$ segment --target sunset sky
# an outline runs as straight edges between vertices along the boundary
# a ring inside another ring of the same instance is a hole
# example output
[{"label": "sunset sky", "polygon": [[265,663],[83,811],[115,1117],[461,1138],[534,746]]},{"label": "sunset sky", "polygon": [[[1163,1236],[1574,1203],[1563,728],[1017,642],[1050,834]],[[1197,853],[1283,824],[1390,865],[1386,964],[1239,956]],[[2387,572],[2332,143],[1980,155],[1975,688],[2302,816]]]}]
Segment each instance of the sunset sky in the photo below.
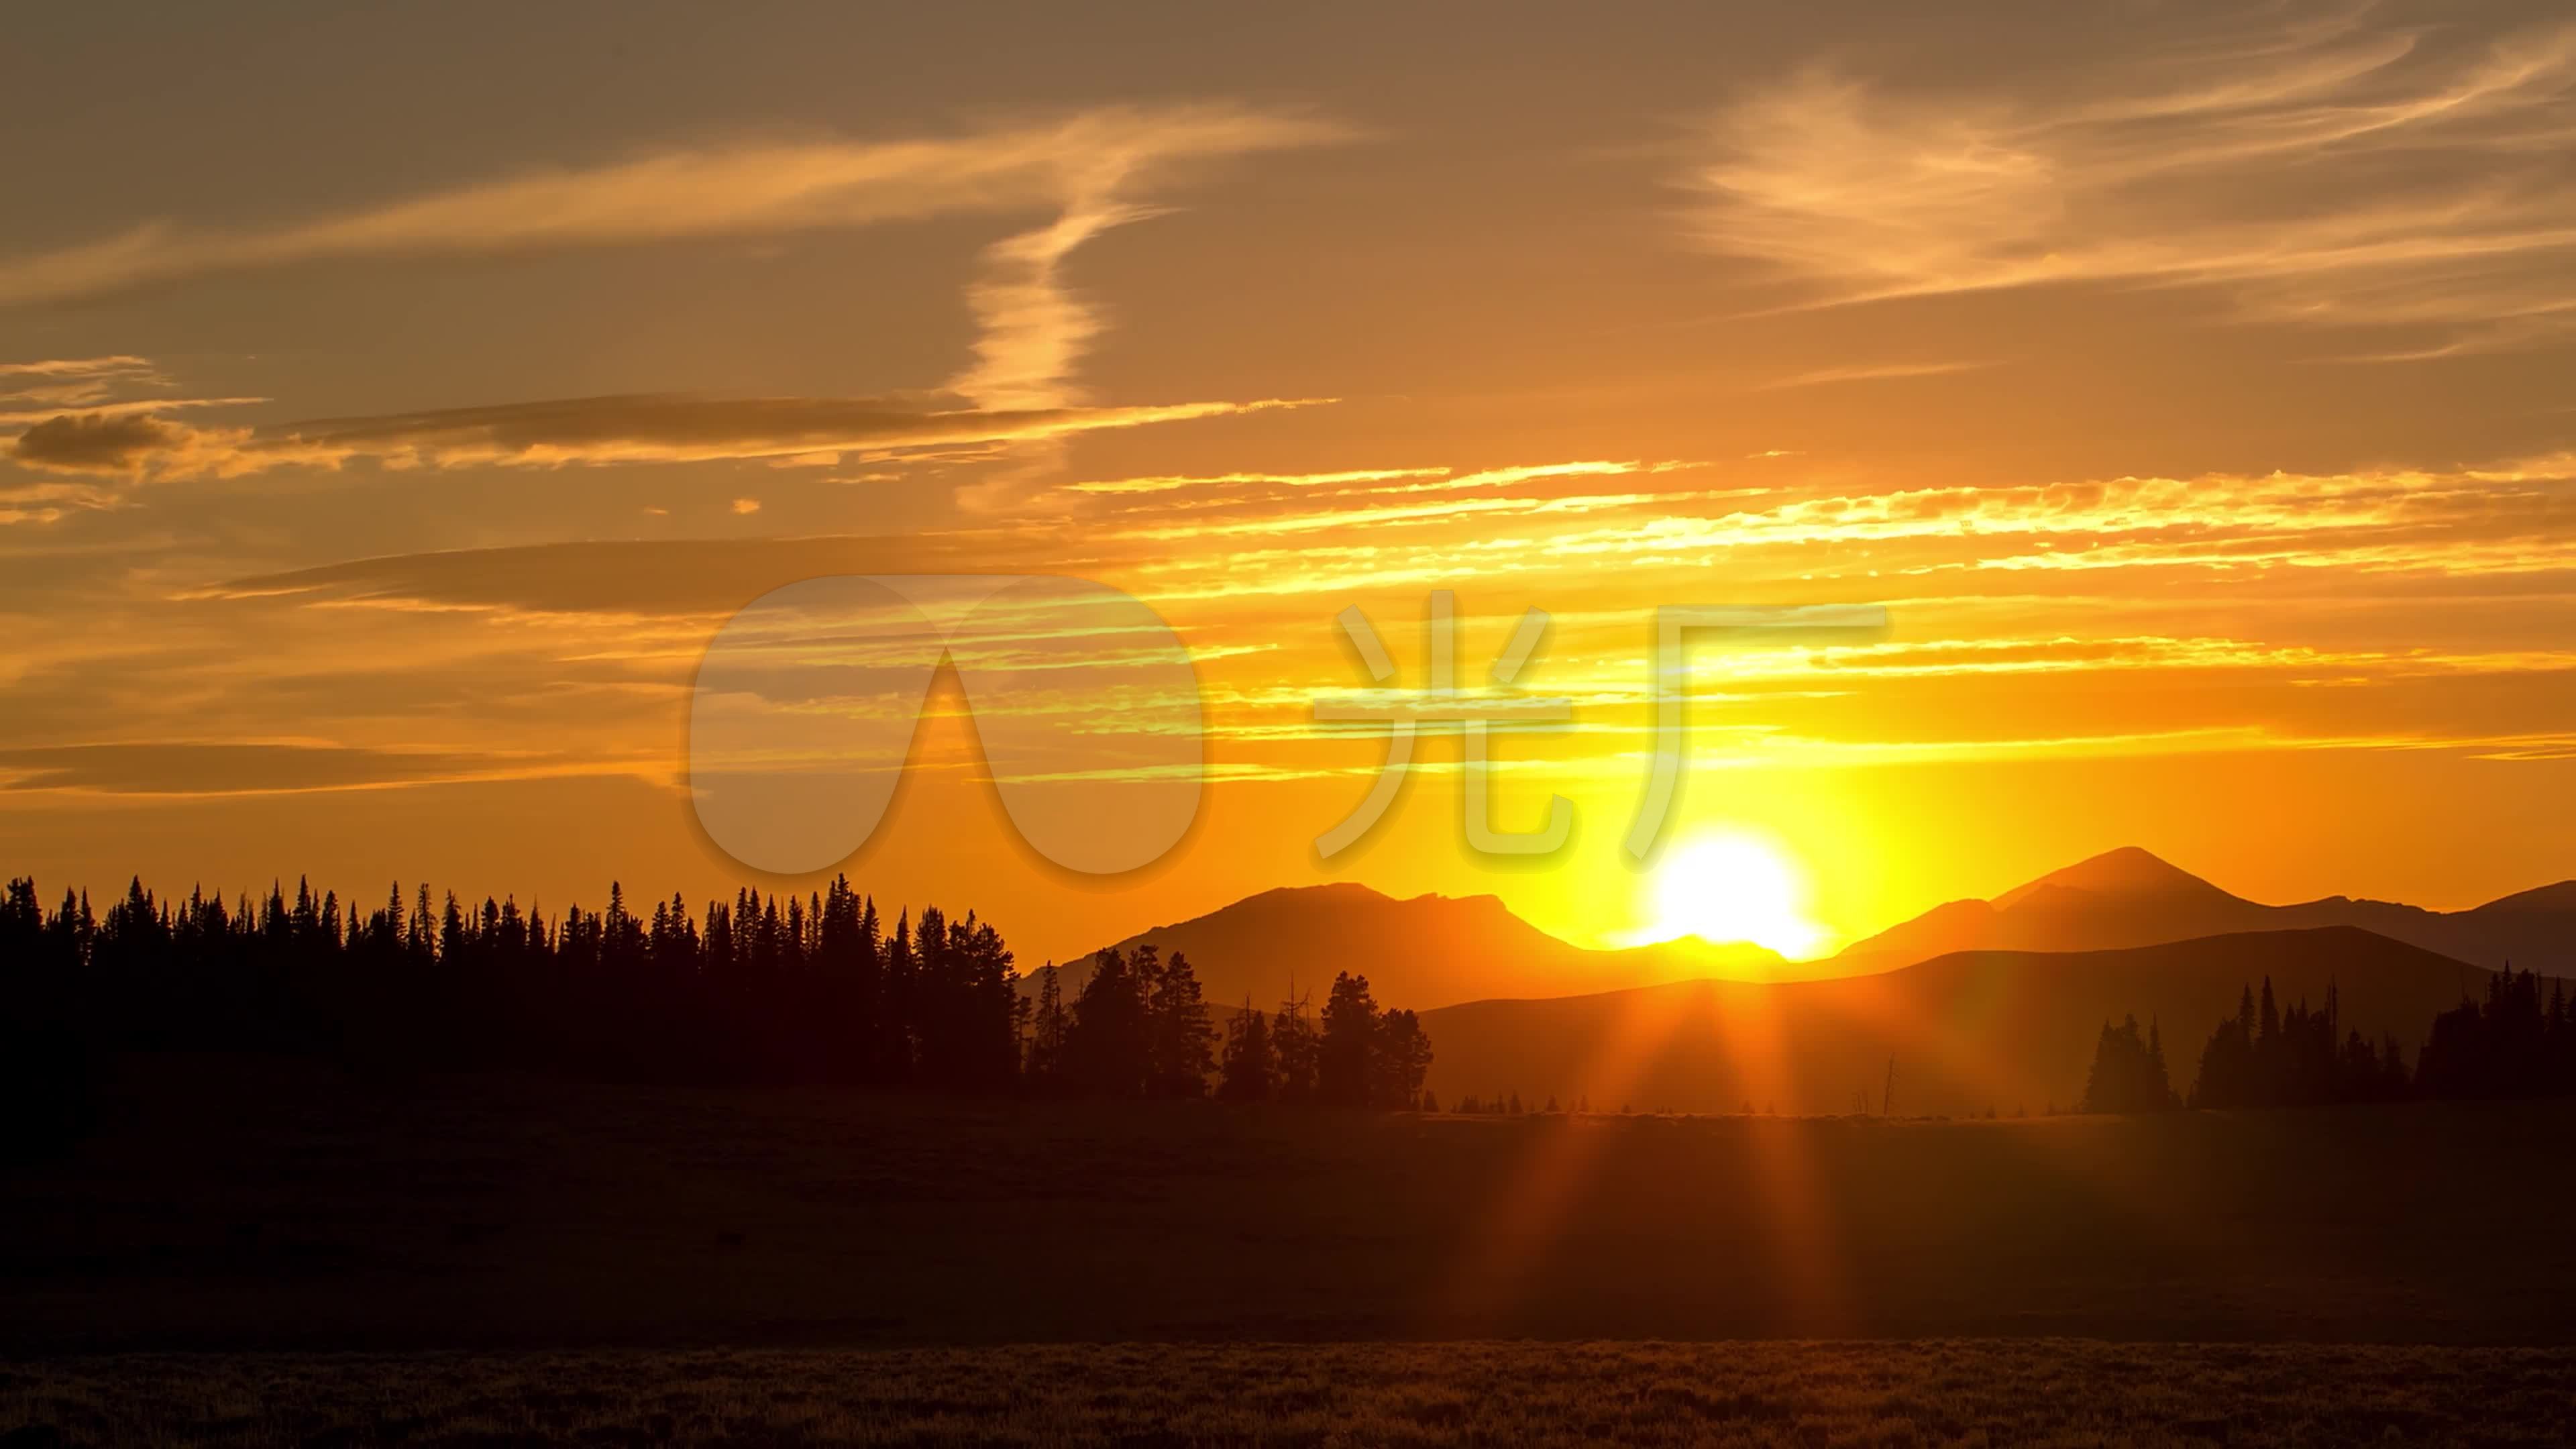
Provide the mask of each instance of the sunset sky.
[{"label": "sunset sky", "polygon": [[[1537,925],[1588,945],[1653,933],[1658,882],[1620,850],[1647,776],[1651,627],[1657,606],[1885,605],[1884,639],[1693,656],[1691,760],[1673,840],[1761,838],[1808,874],[1822,949],[2110,847],[2136,843],[2258,900],[2354,893],[2455,908],[2576,873],[2576,15],[2532,4],[1815,6],[1067,8],[612,5],[53,7],[16,18],[0,136],[12,163],[0,263],[0,871],[62,886],[251,889],[301,873],[372,903],[393,879],[562,903],[819,882],[751,873],[711,845],[688,798],[689,688],[717,628],[764,591],[818,574],[1063,573],[1124,589],[1167,619],[1197,663],[1209,781],[1190,832],[1157,865],[1099,878],[1052,866],[1013,834],[950,697],[876,836],[841,868],[882,900],[980,908],[1033,965],[1272,886],[1352,879],[1391,893],[1498,894]],[[1517,684],[1574,702],[1570,728],[1498,739],[1497,823],[1534,828],[1554,793],[1574,802],[1572,842],[1543,860],[1479,857],[1461,835],[1455,736],[1433,737],[1385,826],[1328,861],[1314,843],[1368,792],[1383,735],[1318,729],[1312,701],[1371,683],[1335,616],[1356,605],[1409,685],[1424,680],[1427,595],[1456,591],[1461,682],[1479,682],[1527,608],[1554,622]]]}]

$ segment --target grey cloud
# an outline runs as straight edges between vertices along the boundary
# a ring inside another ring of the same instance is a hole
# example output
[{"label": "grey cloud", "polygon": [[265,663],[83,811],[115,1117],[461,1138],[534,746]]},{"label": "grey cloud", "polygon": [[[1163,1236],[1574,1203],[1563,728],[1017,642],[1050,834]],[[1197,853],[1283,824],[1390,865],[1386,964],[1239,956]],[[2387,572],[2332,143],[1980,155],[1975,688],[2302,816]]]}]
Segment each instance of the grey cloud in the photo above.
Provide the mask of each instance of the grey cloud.
[{"label": "grey cloud", "polygon": [[959,215],[994,215],[1088,199],[1107,178],[1150,177],[1180,165],[1343,140],[1344,129],[1306,117],[1225,105],[1103,108],[1054,120],[947,137],[872,141],[840,140],[673,151],[608,164],[541,169],[297,222],[234,230],[205,229],[159,221],[57,251],[0,259],[0,305],[87,297],[161,281],[330,259],[489,254],[691,237],[767,235]]},{"label": "grey cloud", "polygon": [[56,416],[32,426],[15,440],[9,456],[21,465],[62,472],[119,474],[132,472],[148,460],[185,443],[186,430],[142,415],[82,414]]}]

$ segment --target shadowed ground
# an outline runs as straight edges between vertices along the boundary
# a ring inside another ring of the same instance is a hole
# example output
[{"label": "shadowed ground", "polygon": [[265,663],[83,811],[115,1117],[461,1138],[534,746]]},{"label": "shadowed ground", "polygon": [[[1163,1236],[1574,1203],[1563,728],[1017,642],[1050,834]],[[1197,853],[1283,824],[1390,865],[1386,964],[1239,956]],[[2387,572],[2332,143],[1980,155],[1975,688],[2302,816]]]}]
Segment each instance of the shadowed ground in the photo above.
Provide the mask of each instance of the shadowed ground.
[{"label": "shadowed ground", "polygon": [[1046,1341],[2053,1336],[2140,1340],[2552,1344],[2576,1342],[2576,1241],[2559,1223],[2576,1187],[2576,1104],[2494,1104],[1957,1123],[1830,1119],[1460,1118],[930,1102],[849,1093],[606,1089],[491,1077],[374,1085],[311,1069],[233,1064],[125,1078],[102,1131],[71,1160],[13,1168],[0,1203],[0,1350],[46,1354],[131,1349],[440,1349],[926,1345]]},{"label": "shadowed ground", "polygon": [[1481,1342],[1419,1345],[1036,1345],[967,1350],[113,1358],[0,1368],[0,1436],[17,1443],[479,1445],[541,1441],[595,1444],[1514,1445],[2080,1445],[2559,1444],[2576,1413],[2576,1355],[2566,1351],[2393,1348],[2151,1346],[2041,1340],[2020,1342],[1611,1344]]}]

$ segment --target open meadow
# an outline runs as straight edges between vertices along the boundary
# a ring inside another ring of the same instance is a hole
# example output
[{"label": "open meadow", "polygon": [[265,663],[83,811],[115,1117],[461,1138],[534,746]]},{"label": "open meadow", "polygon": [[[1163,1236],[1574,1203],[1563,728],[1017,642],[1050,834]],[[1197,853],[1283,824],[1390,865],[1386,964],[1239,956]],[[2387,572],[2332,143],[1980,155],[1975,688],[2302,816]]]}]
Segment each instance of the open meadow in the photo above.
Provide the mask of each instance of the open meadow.
[{"label": "open meadow", "polygon": [[1065,1105],[933,1100],[841,1091],[605,1088],[501,1076],[371,1082],[308,1066],[167,1061],[112,1084],[97,1133],[68,1158],[13,1167],[0,1211],[0,1347],[19,1354],[141,1350],[935,1346],[1045,1341],[2015,1337],[2528,1345],[2576,1343],[2576,1240],[2557,1219],[2576,1194],[2576,1104],[2445,1104],[1955,1122],[1848,1118],[1462,1117],[1225,1108],[1214,1104]]},{"label": "open meadow", "polygon": [[0,1368],[0,1441],[9,1444],[483,1446],[541,1441],[603,1445],[1322,1445],[1989,1446],[2559,1445],[2576,1413],[2576,1354],[2563,1350],[2128,1345],[2061,1340],[1883,1343],[1462,1343],[1387,1345],[1036,1345],[928,1350],[120,1357]]}]

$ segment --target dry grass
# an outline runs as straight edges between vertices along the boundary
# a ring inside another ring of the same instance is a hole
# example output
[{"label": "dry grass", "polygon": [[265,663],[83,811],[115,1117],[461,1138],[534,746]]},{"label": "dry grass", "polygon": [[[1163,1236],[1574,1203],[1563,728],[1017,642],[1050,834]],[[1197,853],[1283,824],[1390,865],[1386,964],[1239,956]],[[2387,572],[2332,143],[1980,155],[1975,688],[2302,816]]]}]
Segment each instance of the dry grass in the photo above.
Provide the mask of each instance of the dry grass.
[{"label": "dry grass", "polygon": [[2561,1444],[2576,1416],[2576,1352],[2484,1349],[2162,1346],[2035,1340],[1848,1343],[1023,1346],[980,1349],[373,1356],[129,1356],[0,1368],[0,1444],[154,1445],[853,1444],[912,1445],[1742,1445],[1747,1446]]},{"label": "dry grass", "polygon": [[495,1078],[384,1085],[242,1067],[135,1080],[105,1132],[70,1159],[14,1169],[0,1194],[0,1445],[980,1444],[2501,1445],[2567,1443],[2576,1408],[2576,1241],[2504,1206],[2576,1199],[2571,1103],[1970,1123],[1715,1119],[1472,1120],[946,1103],[851,1094],[609,1090]]},{"label": "dry grass", "polygon": [[628,1090],[474,1078],[383,1088],[305,1072],[269,1079],[235,1070],[136,1083],[130,1106],[75,1158],[11,1171],[0,1194],[0,1354],[280,1350],[836,1348],[1100,1341],[2061,1338],[2558,1345],[2576,1343],[2576,1235],[2528,1230],[2576,1194],[2576,1102],[1955,1123],[1734,1119],[1476,1119],[937,1102],[842,1093]]}]

